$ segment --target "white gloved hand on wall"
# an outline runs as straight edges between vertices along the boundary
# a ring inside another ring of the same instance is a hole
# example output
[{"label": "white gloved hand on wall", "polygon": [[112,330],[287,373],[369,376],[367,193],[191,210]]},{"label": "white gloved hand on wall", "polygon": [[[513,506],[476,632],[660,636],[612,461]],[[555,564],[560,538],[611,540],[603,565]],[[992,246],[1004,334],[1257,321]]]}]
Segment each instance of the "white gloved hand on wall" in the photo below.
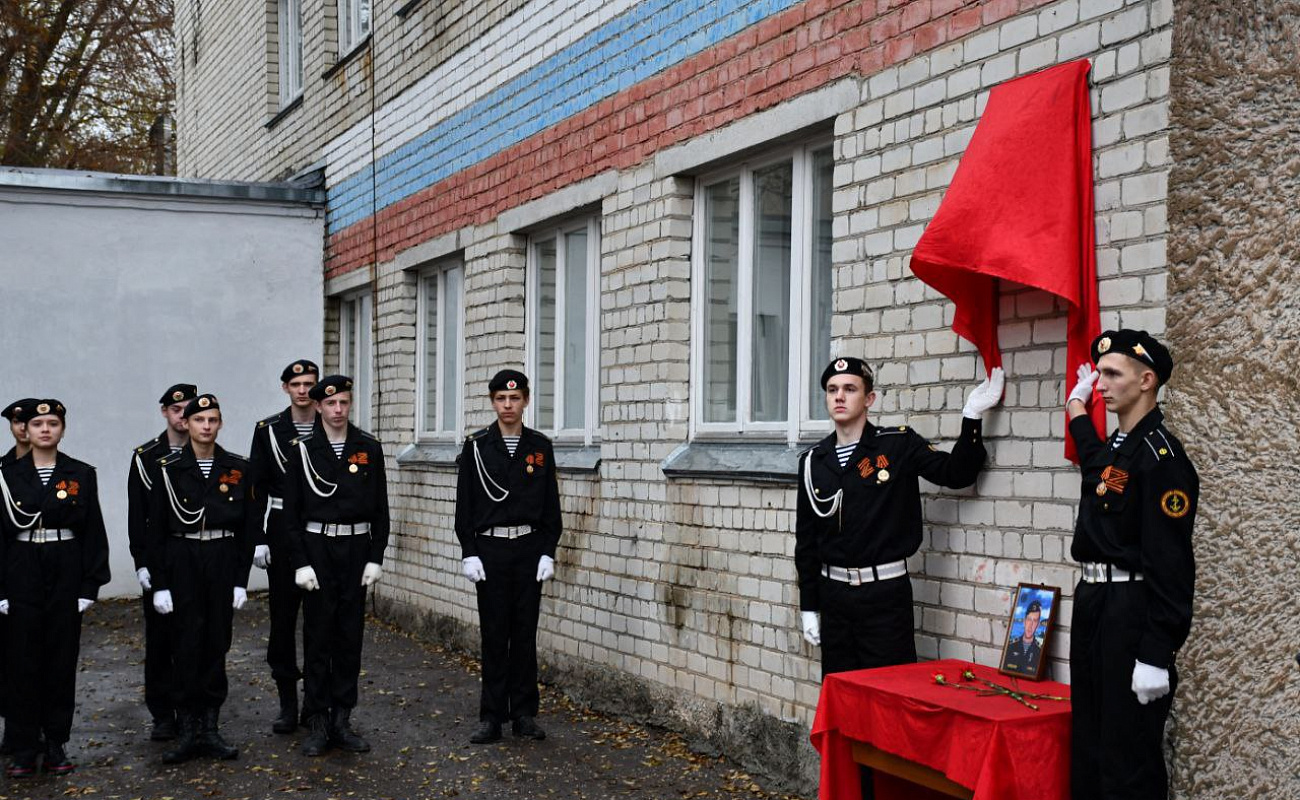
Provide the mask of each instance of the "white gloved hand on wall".
[{"label": "white gloved hand on wall", "polygon": [[973,390],[967,400],[963,409],[963,417],[970,419],[980,419],[983,413],[997,405],[1002,398],[1005,382],[1005,373],[1002,367],[994,367],[987,378]]}]

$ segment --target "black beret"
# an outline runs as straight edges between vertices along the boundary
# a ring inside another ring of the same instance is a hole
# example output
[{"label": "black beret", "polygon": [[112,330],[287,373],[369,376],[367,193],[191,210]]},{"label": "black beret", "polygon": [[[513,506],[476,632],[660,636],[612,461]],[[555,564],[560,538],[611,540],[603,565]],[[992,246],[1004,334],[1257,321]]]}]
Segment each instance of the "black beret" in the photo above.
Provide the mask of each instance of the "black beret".
[{"label": "black beret", "polygon": [[40,401],[35,398],[25,398],[14,402],[6,406],[0,414],[3,418],[13,421],[23,421],[17,417],[25,406],[33,406]]},{"label": "black beret", "polygon": [[196,385],[180,383],[172,386],[165,391],[159,400],[160,405],[165,406],[183,402],[187,403],[198,395],[197,389]]},{"label": "black beret", "polygon": [[1121,353],[1137,360],[1153,370],[1162,385],[1169,380],[1173,369],[1173,360],[1167,348],[1145,331],[1137,331],[1129,329],[1122,329],[1117,331],[1104,331],[1091,345],[1091,356],[1094,363],[1098,362],[1102,356],[1112,353]]},{"label": "black beret", "polygon": [[1028,606],[1026,610],[1026,615],[1033,613],[1041,613],[1042,609],[1041,603],[1037,600],[1033,600]]},{"label": "black beret", "polygon": [[308,374],[319,376],[320,371],[318,366],[314,362],[304,359],[299,359],[288,365],[281,373],[281,379],[282,383],[287,383],[297,377]]},{"label": "black beret", "polygon": [[220,406],[216,397],[211,394],[202,394],[190,401],[185,408],[183,416],[186,420],[198,413],[213,410],[219,410]]},{"label": "black beret", "polygon": [[528,378],[520,371],[509,369],[505,369],[498,372],[491,380],[488,385],[489,394],[505,390],[518,390],[526,392],[529,388]]},{"label": "black beret", "polygon": [[353,381],[350,377],[336,374],[323,378],[310,389],[308,393],[310,398],[317,401],[322,401],[329,397],[341,392],[350,392],[353,387]]},{"label": "black beret", "polygon": [[61,420],[65,419],[66,409],[62,403],[54,399],[31,399],[24,402],[21,408],[15,413],[14,420],[25,424],[35,417],[47,415],[55,415]]},{"label": "black beret", "polygon": [[826,367],[821,376],[820,385],[824,391],[828,382],[834,375],[845,374],[861,377],[864,381],[865,387],[869,392],[873,387],[873,375],[868,365],[863,360],[852,357],[842,357],[834,360]]}]

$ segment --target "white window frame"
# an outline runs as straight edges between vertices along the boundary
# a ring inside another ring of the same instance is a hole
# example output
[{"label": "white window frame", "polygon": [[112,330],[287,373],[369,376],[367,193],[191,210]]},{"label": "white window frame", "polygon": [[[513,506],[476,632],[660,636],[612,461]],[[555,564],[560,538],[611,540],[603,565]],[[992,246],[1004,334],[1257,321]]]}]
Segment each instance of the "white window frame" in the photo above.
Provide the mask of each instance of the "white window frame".
[{"label": "white window frame", "polygon": [[279,62],[279,102],[283,108],[301,96],[303,89],[302,0],[277,0],[277,31]]},{"label": "white window frame", "polygon": [[[811,334],[812,276],[813,153],[832,145],[831,139],[819,139],[801,145],[770,151],[696,178],[693,220],[691,298],[691,394],[690,438],[730,438],[740,434],[753,434],[774,439],[783,437],[791,445],[811,432],[824,432],[830,423],[810,418],[809,382],[815,380],[825,364],[810,364],[806,344]],[[752,421],[752,332],[754,220],[752,216],[755,171],[782,162],[792,163],[790,329],[788,398],[788,420],[773,422]],[[704,262],[708,187],[739,176],[739,247],[737,277],[737,309],[736,419],[732,422],[704,422],[704,398],[707,333],[705,327],[707,266]]]},{"label": "white window frame", "polygon": [[[339,335],[339,354],[340,372],[353,378],[354,382],[361,391],[354,391],[351,418],[355,425],[367,430],[372,429],[372,401],[374,390],[373,378],[374,346],[372,333],[373,329],[373,298],[368,286],[363,290],[340,296]],[[348,344],[355,334],[356,348],[350,348]]]},{"label": "white window frame", "polygon": [[[600,248],[600,216],[586,216],[534,231],[530,234],[527,249],[526,320],[526,345],[525,370],[533,381],[533,395],[526,413],[527,425],[541,431],[556,441],[590,445],[600,440],[599,396],[600,380],[599,324],[601,283]],[[567,279],[566,235],[584,229],[587,234],[587,281],[585,342],[588,377],[584,393],[584,428],[563,428],[566,367],[562,356],[561,337],[567,310],[567,298],[563,289]],[[555,427],[537,428],[536,418],[538,402],[537,389],[539,366],[540,283],[541,275],[538,249],[541,243],[553,239],[556,244],[556,362],[553,382]]]},{"label": "white window frame", "polygon": [[370,34],[373,12],[373,7],[367,9],[363,15],[362,0],[338,0],[337,12],[338,16],[339,58],[345,56],[355,48]]},{"label": "white window frame", "polygon": [[[417,441],[459,441],[463,438],[465,408],[464,385],[464,307],[465,271],[463,260],[458,257],[439,261],[419,271],[417,278],[416,402],[415,430]],[[427,386],[428,297],[425,288],[425,280],[436,274],[438,283],[438,303],[439,347],[455,347],[456,374],[446,375],[445,360],[441,356],[436,361],[434,381],[439,390],[435,399],[434,421],[444,418],[444,403],[449,391],[459,393],[455,417],[449,430],[426,426],[425,417]],[[454,331],[445,330],[445,310],[449,301],[455,303],[458,312]],[[446,289],[448,275],[454,272],[459,272],[460,292],[458,297],[450,298]],[[449,335],[450,342],[443,340]]]}]

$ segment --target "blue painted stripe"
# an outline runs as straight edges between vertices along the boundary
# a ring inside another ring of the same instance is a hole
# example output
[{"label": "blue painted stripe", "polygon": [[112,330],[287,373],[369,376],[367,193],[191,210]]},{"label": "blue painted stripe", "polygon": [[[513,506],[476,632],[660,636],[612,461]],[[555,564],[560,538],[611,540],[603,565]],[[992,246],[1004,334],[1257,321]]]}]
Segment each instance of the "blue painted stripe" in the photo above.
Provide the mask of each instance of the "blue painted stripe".
[{"label": "blue painted stripe", "polygon": [[371,215],[372,169],[377,180],[377,207],[381,210],[536,134],[716,44],[767,17],[797,4],[800,0],[647,0],[607,23],[409,141],[328,189],[328,230],[331,235]]}]

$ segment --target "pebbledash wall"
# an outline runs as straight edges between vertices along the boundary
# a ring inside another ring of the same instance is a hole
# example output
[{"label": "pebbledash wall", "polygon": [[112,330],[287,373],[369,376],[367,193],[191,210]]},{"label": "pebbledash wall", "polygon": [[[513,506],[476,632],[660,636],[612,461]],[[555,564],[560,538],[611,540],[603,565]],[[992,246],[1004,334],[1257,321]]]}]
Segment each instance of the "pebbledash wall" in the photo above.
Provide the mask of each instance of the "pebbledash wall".
[{"label": "pebbledash wall", "polygon": [[[201,54],[183,50],[178,88],[179,172],[267,180],[322,163],[328,178],[325,357],[335,365],[365,369],[366,302],[373,308],[372,425],[390,455],[395,534],[380,595],[384,612],[474,648],[476,611],[452,529],[456,440],[492,419],[483,387],[496,368],[529,362],[529,234],[585,213],[597,221],[599,280],[594,292],[598,362],[586,368],[598,385],[595,436],[560,451],[565,526],[556,579],[545,590],[540,644],[549,676],[578,697],[706,736],[749,765],[805,789],[816,781],[816,757],[805,741],[819,689],[818,653],[799,636],[793,555],[794,453],[818,436],[706,435],[692,400],[692,330],[702,312],[695,235],[698,177],[771,152],[824,142],[832,146],[830,350],[878,363],[884,394],[873,420],[912,426],[943,447],[958,433],[963,397],[984,373],[976,353],[951,332],[952,305],[911,276],[907,259],[950,180],[994,84],[1072,59],[1091,59],[1098,268],[1103,327],[1127,326],[1166,335],[1172,0],[930,0],[858,2],[831,0],[540,0],[488,3],[375,4],[372,38],[339,59],[332,3],[304,2],[305,82],[302,98],[282,105],[275,99],[274,2],[263,20],[207,7],[177,3],[177,38]],[[1012,590],[1019,581],[1059,585],[1064,593],[1051,655],[1053,677],[1065,680],[1075,568],[1067,554],[1078,498],[1078,476],[1062,455],[1065,309],[1041,292],[1005,286],[1000,334],[1010,373],[1004,403],[986,418],[989,465],[972,491],[926,490],[924,545],[912,561],[919,653],[995,664],[1001,651]],[[463,263],[461,318],[441,343],[460,349],[453,437],[421,437],[421,283],[428,267]],[[1190,795],[1186,753],[1173,739],[1174,783]],[[810,357],[790,380],[811,381],[823,365]],[[1175,403],[1190,381],[1182,372],[1165,393]],[[1218,768],[1206,754],[1198,780]]]}]

